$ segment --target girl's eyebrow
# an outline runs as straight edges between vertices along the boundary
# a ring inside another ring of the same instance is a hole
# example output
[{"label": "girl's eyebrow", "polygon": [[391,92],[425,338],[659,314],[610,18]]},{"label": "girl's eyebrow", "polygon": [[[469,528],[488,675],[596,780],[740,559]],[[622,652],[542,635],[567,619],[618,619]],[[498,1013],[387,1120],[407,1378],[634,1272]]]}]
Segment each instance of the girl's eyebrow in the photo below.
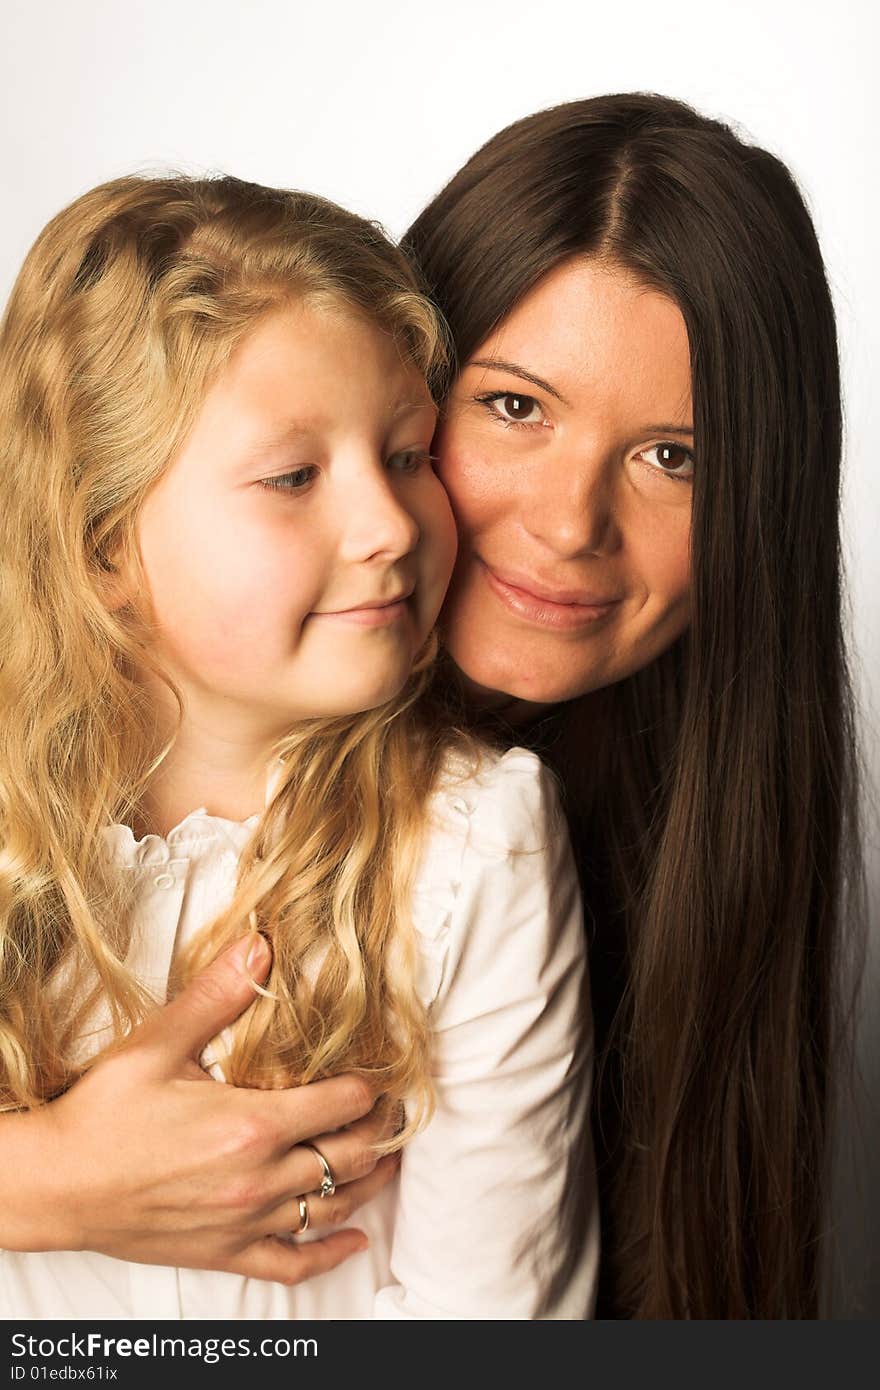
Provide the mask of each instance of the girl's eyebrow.
[{"label": "girl's eyebrow", "polygon": [[247,445],[247,458],[252,459],[265,452],[305,437],[315,436],[316,421],[292,420],[279,421],[277,425],[249,441]]},{"label": "girl's eyebrow", "polygon": [[568,407],[569,403],[560,392],[545,380],[520,365],[501,359],[494,358],[490,359],[474,359],[467,363],[467,367],[480,367],[510,373],[530,382],[554,397]]},{"label": "girl's eyebrow", "polygon": [[236,475],[246,475],[252,470],[266,464],[269,458],[279,450],[303,440],[314,440],[316,433],[316,421],[281,419],[240,444],[229,465]]},{"label": "girl's eyebrow", "polygon": [[263,436],[260,442],[286,442],[315,432],[316,422],[292,420],[281,423]]},{"label": "girl's eyebrow", "polygon": [[[330,422],[328,418],[316,416],[308,417],[292,417],[281,418],[253,442],[251,449],[260,450],[291,442],[306,436],[311,436],[327,427]],[[437,407],[427,394],[424,398],[408,398],[391,402],[388,408],[390,418],[395,419],[403,415],[423,411],[436,411]]]},{"label": "girl's eyebrow", "polygon": [[421,399],[403,401],[396,404],[392,412],[392,418],[396,419],[407,414],[413,414],[422,411],[432,411],[436,412],[437,407],[429,396]]},{"label": "girl's eyebrow", "polygon": [[[326,425],[326,420],[316,419],[281,419],[275,426],[248,443],[246,453],[241,461],[243,467],[249,467],[260,460],[264,454],[303,439],[313,439]],[[395,405],[391,413],[391,419],[397,419],[409,414],[421,412],[436,414],[437,408],[428,396],[422,400],[407,400]]]}]

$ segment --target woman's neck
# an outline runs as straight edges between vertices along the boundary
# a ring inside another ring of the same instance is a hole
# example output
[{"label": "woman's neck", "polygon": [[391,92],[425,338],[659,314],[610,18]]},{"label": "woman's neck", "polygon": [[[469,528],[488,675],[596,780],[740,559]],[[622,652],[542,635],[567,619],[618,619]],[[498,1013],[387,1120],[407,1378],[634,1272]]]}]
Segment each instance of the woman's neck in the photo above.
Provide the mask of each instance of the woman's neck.
[{"label": "woman's neck", "polygon": [[551,703],[538,703],[524,700],[506,693],[481,686],[456,668],[462,699],[467,706],[481,714],[487,715],[514,728],[529,728],[558,706]]}]

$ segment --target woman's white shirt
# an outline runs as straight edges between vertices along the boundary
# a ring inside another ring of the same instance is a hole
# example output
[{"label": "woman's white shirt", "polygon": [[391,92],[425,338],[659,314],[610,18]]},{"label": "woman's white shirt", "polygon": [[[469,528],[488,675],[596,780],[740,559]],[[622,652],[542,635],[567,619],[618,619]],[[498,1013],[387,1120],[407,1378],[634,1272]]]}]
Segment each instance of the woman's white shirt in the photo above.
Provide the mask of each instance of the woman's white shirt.
[{"label": "woman's white shirt", "polygon": [[[552,778],[533,754],[516,748],[503,755],[487,754],[479,772],[463,778],[452,763],[431,798],[432,827],[416,883],[412,914],[419,948],[418,989],[431,1018],[436,1109],[430,1122],[404,1149],[399,1176],[352,1219],[369,1237],[370,1247],[335,1269],[292,1288],[227,1273],[136,1264],[85,1251],[0,1252],[0,1316],[25,1318],[264,1319],[584,1319],[593,1313],[598,1256],[598,1219],[588,1121],[592,1050],[582,914],[574,862]],[[112,826],[103,831],[106,854],[136,881],[132,941],[127,963],[158,1000],[164,1000],[172,956],[232,898],[239,855],[259,818],[238,823],[193,811],[163,839],[152,834],[137,842],[127,826]],[[91,1030],[88,1050],[101,1046],[101,1028]]]}]

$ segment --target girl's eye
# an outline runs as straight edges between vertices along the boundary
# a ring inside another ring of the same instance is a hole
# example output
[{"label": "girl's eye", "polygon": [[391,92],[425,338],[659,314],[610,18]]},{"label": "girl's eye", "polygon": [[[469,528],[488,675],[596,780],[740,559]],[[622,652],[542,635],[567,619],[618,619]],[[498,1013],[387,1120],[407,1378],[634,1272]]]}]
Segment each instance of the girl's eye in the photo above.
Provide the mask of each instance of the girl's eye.
[{"label": "girl's eye", "polygon": [[408,449],[399,451],[390,456],[387,461],[387,466],[396,471],[413,474],[418,472],[425,463],[435,462],[435,458],[427,449]]},{"label": "girl's eye", "polygon": [[492,416],[507,425],[534,425],[543,423],[543,411],[538,401],[529,395],[513,392],[494,392],[473,398],[486,408]]},{"label": "girl's eye", "polygon": [[[641,451],[639,457],[648,460],[651,466],[656,466],[656,470],[678,480],[689,480],[693,477],[694,463],[694,454],[683,445],[671,442],[663,442]],[[651,454],[655,456],[654,461],[650,459]]]},{"label": "girl's eye", "polygon": [[304,490],[311,480],[315,470],[313,466],[306,466],[287,473],[270,477],[260,480],[260,486],[267,490],[291,493]]}]

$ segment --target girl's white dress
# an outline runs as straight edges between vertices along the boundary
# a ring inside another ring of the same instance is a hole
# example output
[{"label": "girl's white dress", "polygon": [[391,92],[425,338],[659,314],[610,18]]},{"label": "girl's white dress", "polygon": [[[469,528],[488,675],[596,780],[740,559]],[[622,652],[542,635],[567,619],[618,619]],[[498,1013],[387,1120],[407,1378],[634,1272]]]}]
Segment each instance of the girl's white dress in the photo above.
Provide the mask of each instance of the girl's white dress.
[{"label": "girl's white dress", "polygon": [[[91,1252],[0,1252],[0,1317],[43,1319],[582,1319],[592,1315],[598,1255],[598,1219],[587,1121],[592,1057],[582,915],[574,863],[552,780],[533,753],[515,748],[502,756],[488,753],[480,771],[464,780],[450,770],[432,795],[433,826],[417,882],[413,912],[420,950],[419,990],[432,1018],[437,1106],[431,1122],[404,1150],[400,1175],[351,1220],[369,1235],[370,1247],[333,1270],[292,1288],[225,1273],[129,1263]],[[167,834],[136,840],[128,827],[116,824],[104,831],[106,854],[138,883],[129,965],[159,1000],[164,999],[172,955],[231,899],[239,855],[258,818],[236,824],[198,809]]]}]

